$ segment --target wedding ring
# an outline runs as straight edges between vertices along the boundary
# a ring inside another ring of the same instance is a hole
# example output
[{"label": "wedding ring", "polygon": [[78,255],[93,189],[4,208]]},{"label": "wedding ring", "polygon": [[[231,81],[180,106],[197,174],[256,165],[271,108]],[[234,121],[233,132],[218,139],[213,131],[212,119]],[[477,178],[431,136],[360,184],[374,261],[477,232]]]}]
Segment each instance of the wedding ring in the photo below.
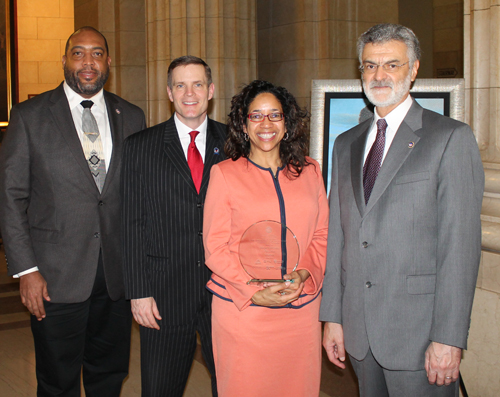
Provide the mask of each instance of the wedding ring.
[{"label": "wedding ring", "polygon": [[281,290],[280,295],[285,295],[285,293],[286,292],[282,291]]},{"label": "wedding ring", "polygon": [[444,377],[447,379],[452,379],[452,377]]}]

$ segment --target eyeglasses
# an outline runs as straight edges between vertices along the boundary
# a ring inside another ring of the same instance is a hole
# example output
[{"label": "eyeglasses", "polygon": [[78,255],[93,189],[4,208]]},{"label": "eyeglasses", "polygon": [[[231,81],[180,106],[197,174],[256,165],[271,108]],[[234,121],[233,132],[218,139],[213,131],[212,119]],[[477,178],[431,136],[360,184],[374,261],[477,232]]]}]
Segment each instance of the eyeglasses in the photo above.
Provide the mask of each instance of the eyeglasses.
[{"label": "eyeglasses", "polygon": [[252,113],[248,114],[248,119],[252,122],[262,122],[267,117],[269,121],[273,122],[277,122],[283,120],[284,116],[283,113],[275,112],[276,113],[271,113],[267,115],[260,113]]},{"label": "eyeglasses", "polygon": [[359,71],[362,73],[369,74],[373,74],[377,72],[378,67],[382,67],[383,70],[387,73],[394,73],[397,71],[403,66],[409,63],[409,61],[399,65],[393,62],[391,62],[383,64],[377,64],[367,63],[359,67]]}]

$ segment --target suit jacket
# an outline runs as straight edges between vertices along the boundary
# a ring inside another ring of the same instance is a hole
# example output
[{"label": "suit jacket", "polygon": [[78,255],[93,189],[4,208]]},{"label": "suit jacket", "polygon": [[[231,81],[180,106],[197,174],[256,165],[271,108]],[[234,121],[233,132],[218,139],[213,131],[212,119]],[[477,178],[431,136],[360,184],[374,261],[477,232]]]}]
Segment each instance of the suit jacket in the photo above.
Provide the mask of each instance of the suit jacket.
[{"label": "suit jacket", "polygon": [[409,370],[423,369],[425,351],[431,340],[465,349],[481,249],[480,213],[484,184],[484,173],[478,148],[470,127],[465,124],[424,109],[414,102],[397,132],[381,168],[367,205],[363,197],[363,157],[368,131],[373,119],[368,120],[339,136],[334,145],[327,270],[324,285],[320,320],[343,324],[346,350],[357,359],[362,360],[370,347],[374,356],[382,366],[388,369]]},{"label": "suit jacket", "polygon": [[194,185],[189,167],[172,117],[167,121],[132,136],[125,141],[122,183],[124,234],[123,242],[125,273],[126,297],[131,299],[153,297],[156,301],[165,324],[174,325],[189,322],[201,305],[209,303],[209,292],[204,288],[212,273],[205,265],[204,250],[202,241],[203,219],[203,210],[211,166],[225,159],[223,150],[227,126],[209,119],[207,128],[206,151],[202,181],[199,194]]},{"label": "suit jacket", "polygon": [[16,274],[36,266],[47,282],[51,302],[66,303],[82,302],[90,296],[96,273],[99,254],[101,250],[107,286],[110,297],[115,300],[123,296],[123,284],[120,236],[121,227],[119,185],[121,165],[122,143],[125,137],[145,127],[145,119],[142,110],[111,93],[104,91],[113,143],[113,152],[102,193],[100,193],[91,174],[76,129],[62,84],[54,90],[46,92],[16,106],[12,109],[9,127],[0,152],[0,223],[10,274]]}]

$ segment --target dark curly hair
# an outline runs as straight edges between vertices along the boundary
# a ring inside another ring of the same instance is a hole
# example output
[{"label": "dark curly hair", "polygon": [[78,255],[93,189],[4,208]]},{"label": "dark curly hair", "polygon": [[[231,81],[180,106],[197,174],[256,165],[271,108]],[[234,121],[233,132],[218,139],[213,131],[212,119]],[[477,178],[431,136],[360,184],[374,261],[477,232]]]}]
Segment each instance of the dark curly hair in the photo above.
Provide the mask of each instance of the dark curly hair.
[{"label": "dark curly hair", "polygon": [[259,94],[269,93],[275,96],[281,104],[283,110],[286,129],[288,136],[286,140],[282,139],[280,143],[280,159],[288,178],[298,177],[305,166],[309,164],[305,158],[308,148],[308,125],[309,115],[307,110],[300,108],[293,95],[284,88],[262,80],[255,80],[242,88],[241,92],[233,97],[231,101],[231,109],[228,119],[228,136],[224,148],[226,155],[234,161],[241,157],[248,158],[250,151],[250,141],[246,141],[243,127],[249,121],[247,117],[250,105]]}]

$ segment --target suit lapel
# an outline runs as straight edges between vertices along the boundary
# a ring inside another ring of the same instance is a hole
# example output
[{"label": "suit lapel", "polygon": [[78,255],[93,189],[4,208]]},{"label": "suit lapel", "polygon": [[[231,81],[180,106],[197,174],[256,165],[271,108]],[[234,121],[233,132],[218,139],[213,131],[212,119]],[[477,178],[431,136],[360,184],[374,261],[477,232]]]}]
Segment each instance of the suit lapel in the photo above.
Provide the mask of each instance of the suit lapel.
[{"label": "suit lapel", "polygon": [[365,215],[371,210],[383,194],[394,177],[420,139],[420,136],[414,132],[422,128],[422,108],[414,101],[407,115],[400,126],[397,132],[381,167],[369,200],[365,210]]},{"label": "suit lapel", "polygon": [[363,185],[363,172],[364,152],[367,138],[371,124],[370,122],[356,140],[353,141],[351,145],[351,181],[356,202],[359,211],[362,217],[365,210],[365,205]]},{"label": "suit lapel", "polygon": [[82,145],[75,127],[74,122],[66,95],[65,95],[62,83],[53,93],[51,97],[51,103],[49,106],[51,112],[58,130],[62,135],[66,142],[75,159],[76,163],[80,166],[88,181],[97,191],[97,187],[91,173],[83,151]]},{"label": "suit lapel", "polygon": [[165,150],[167,157],[172,163],[174,167],[188,186],[192,189],[195,194],[198,194],[191,176],[191,172],[186,159],[178,134],[175,124],[174,117],[173,115],[165,124],[165,129],[164,133],[165,137]]},{"label": "suit lapel", "polygon": [[121,158],[121,151],[123,131],[122,109],[118,106],[118,102],[104,90],[104,96],[107,110],[111,133],[113,146],[111,158],[102,192],[102,195],[104,195],[113,178],[117,168],[118,168]]},{"label": "suit lapel", "polygon": [[224,155],[223,152],[224,141],[220,139],[219,135],[216,132],[213,120],[208,119],[207,132],[206,146],[204,167],[203,174],[202,183],[200,189],[200,193],[207,188],[210,176],[210,171],[212,166],[222,160]]}]

